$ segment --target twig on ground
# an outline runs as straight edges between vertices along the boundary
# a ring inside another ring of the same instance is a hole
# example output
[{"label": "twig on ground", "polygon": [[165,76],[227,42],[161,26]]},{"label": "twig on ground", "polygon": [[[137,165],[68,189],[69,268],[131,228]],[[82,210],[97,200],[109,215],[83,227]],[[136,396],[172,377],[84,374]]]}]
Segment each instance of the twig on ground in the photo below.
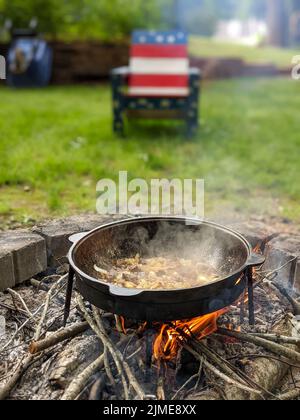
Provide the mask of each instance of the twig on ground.
[{"label": "twig on ground", "polygon": [[253,390],[259,390],[260,394],[264,393],[274,396],[270,393],[266,389],[260,386],[252,380],[245,374],[241,371],[233,366],[230,362],[223,358],[216,352],[209,348],[203,343],[197,340],[193,335],[191,336],[187,335],[183,330],[177,329],[181,335],[192,347],[198,354],[203,355],[215,365],[223,372],[229,377],[240,383],[241,380],[244,386],[252,387]]},{"label": "twig on ground", "polygon": [[45,350],[62,342],[66,340],[74,337],[84,332],[89,329],[89,325],[86,321],[81,323],[75,324],[71,326],[58,331],[50,335],[44,339],[39,341],[32,341],[29,347],[29,351],[31,354],[35,354]]},{"label": "twig on ground", "polygon": [[296,299],[293,298],[283,286],[279,283],[272,282],[272,285],[288,300],[291,305],[293,309],[293,314],[296,316],[300,316],[300,303],[297,302]]},{"label": "twig on ground", "polygon": [[[99,338],[102,342],[106,344],[115,362],[117,367],[120,371],[124,370],[130,384],[136,393],[138,398],[142,400],[152,398],[154,397],[146,395],[144,391],[139,383],[136,378],[127,362],[124,359],[122,354],[114,345],[106,333],[101,319],[97,308],[93,307],[93,311],[95,318],[96,316],[97,323],[94,322],[92,318],[88,313],[81,296],[77,294],[77,300],[78,304],[86,319],[95,333]],[[128,397],[130,395],[125,395]]]},{"label": "twig on ground", "polygon": [[[115,362],[119,375],[120,375],[124,391],[124,397],[127,401],[129,398],[129,391],[127,382],[125,377],[123,374],[123,368],[120,360],[116,353],[114,346],[108,341],[106,334],[104,334],[100,320],[100,323],[101,327],[99,327],[94,321],[87,311],[82,298],[80,295],[77,295],[77,301],[80,308],[85,318],[94,332],[98,337],[103,344],[105,348],[107,346]],[[100,317],[97,318],[98,324]]]},{"label": "twig on ground", "polygon": [[203,359],[203,365],[208,369],[214,374],[227,383],[231,385],[233,385],[242,390],[250,393],[254,393],[260,395],[261,395],[261,391],[256,390],[252,388],[246,386],[234,380],[220,371],[214,366],[208,362],[206,358],[202,356],[187,344],[185,343],[184,342],[183,346],[186,350],[190,352],[197,360],[202,361]]},{"label": "twig on ground", "polygon": [[165,368],[163,364],[159,367],[158,375],[158,379],[157,381],[156,392],[157,400],[159,401],[163,401],[166,399],[165,390]]},{"label": "twig on ground", "polygon": [[33,355],[29,355],[23,359],[19,364],[15,371],[14,372],[10,377],[10,378],[0,390],[0,400],[4,400],[9,397],[9,396],[11,392],[17,384],[19,380],[27,370],[32,364],[39,360],[39,358],[43,356],[41,354],[37,357]]},{"label": "twig on ground", "polygon": [[[190,377],[178,390],[173,396],[171,399],[171,400],[175,400],[178,396],[192,381],[197,379],[197,381],[196,385],[200,382],[199,381],[203,367],[203,357],[200,363],[200,367],[198,373]],[[196,389],[197,387],[195,385]]]},{"label": "twig on ground", "polygon": [[8,288],[7,291],[13,296],[11,297],[16,297],[21,303],[29,317],[32,318],[33,316],[32,312],[29,309],[26,303],[20,294],[15,291],[15,290]]},{"label": "twig on ground", "polygon": [[253,333],[251,333],[252,336],[261,338],[278,343],[279,344],[288,344],[300,346],[300,338],[294,337],[289,337],[273,334]]},{"label": "twig on ground", "polygon": [[285,401],[298,399],[300,396],[300,388],[298,388],[280,395],[278,395],[278,399],[281,400]]},{"label": "twig on ground", "polygon": [[[273,360],[279,362],[288,366],[292,368],[299,369],[300,369],[300,365],[293,364],[288,361],[288,360],[274,356],[269,355],[257,354],[247,354],[246,357],[252,359],[264,359]],[[228,361],[232,360],[236,360],[241,358],[241,356],[239,356],[229,357]]]},{"label": "twig on ground", "polygon": [[224,336],[228,336],[236,339],[242,341],[254,344],[258,346],[262,347],[271,352],[280,356],[282,356],[297,363],[300,363],[300,353],[297,352],[284,346],[259,337],[252,336],[252,335],[240,332],[230,330],[221,328],[219,328],[218,333]]},{"label": "twig on ground", "polygon": [[34,335],[34,341],[38,341],[40,337],[42,328],[46,318],[50,303],[54,293],[65,280],[67,279],[68,275],[64,275],[51,287],[47,294],[44,306],[43,312],[39,321],[36,331]]},{"label": "twig on ground", "polygon": [[103,354],[98,358],[85,369],[76,377],[73,380],[64,393],[61,399],[62,400],[75,400],[87,383],[91,376],[93,376],[97,371],[103,367],[104,361],[104,356]]}]

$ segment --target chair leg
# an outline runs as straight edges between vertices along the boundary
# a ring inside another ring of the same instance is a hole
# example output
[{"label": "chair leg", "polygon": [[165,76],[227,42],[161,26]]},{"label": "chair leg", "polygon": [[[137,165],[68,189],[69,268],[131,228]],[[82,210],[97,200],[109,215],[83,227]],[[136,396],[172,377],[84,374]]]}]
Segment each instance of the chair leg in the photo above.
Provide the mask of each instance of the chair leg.
[{"label": "chair leg", "polygon": [[115,134],[122,136],[124,136],[124,125],[123,116],[121,115],[114,115],[113,124],[113,130]]},{"label": "chair leg", "polygon": [[114,105],[113,116],[113,130],[115,134],[122,136],[124,136],[124,124],[123,111],[121,106],[119,105],[121,104],[116,104]]},{"label": "chair leg", "polygon": [[196,133],[199,127],[198,113],[198,109],[192,106],[189,106],[186,119],[186,125],[187,137],[189,138],[193,137]]}]

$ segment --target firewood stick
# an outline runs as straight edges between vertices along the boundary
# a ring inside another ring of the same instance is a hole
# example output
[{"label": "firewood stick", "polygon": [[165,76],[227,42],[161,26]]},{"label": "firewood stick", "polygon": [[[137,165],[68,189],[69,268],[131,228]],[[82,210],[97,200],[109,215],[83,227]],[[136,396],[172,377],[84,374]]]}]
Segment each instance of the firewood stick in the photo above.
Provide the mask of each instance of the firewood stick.
[{"label": "firewood stick", "polygon": [[156,391],[157,400],[162,401],[166,399],[164,386],[165,372],[165,368],[163,364],[159,366],[158,377]]},{"label": "firewood stick", "polygon": [[188,335],[181,329],[177,328],[180,333],[197,352],[206,356],[213,364],[217,366],[228,376],[233,378],[238,381],[242,381],[244,385],[248,385],[253,387],[253,389],[259,387],[261,392],[268,393],[268,391],[262,387],[260,387],[253,381],[247,377],[244,373],[239,370],[235,369],[231,364],[231,363],[224,359],[215,352],[207,347],[203,343]]},{"label": "firewood stick", "polygon": [[[124,391],[125,399],[129,399],[129,389],[127,384],[126,379],[123,373],[122,366],[114,349],[112,345],[111,348],[107,343],[108,338],[98,309],[93,306],[92,308],[94,317],[96,322],[96,326],[101,334],[103,334],[103,338],[101,340],[103,344],[104,350],[104,364],[107,375],[111,382],[111,384],[115,386],[115,382],[112,375],[109,363],[108,356],[108,351],[110,352],[115,362],[119,375],[120,375]],[[99,338],[101,337],[96,333]]]},{"label": "firewood stick", "polygon": [[300,316],[300,303],[296,302],[298,301],[292,297],[283,286],[278,283],[272,282],[272,285],[288,300],[291,305],[293,309],[293,314],[296,316]]},{"label": "firewood stick", "polygon": [[20,301],[29,317],[32,318],[33,314],[32,313],[29,309],[26,303],[20,294],[13,290],[9,288],[6,290],[13,296],[11,297],[16,297]]},{"label": "firewood stick", "polygon": [[267,350],[277,355],[285,357],[294,362],[300,363],[300,353],[288,348],[284,346],[259,337],[252,336],[252,335],[240,332],[228,330],[227,329],[219,328],[218,333],[224,336],[228,336],[234,338],[238,340],[243,341],[254,344],[258,346],[263,347]]},{"label": "firewood stick", "polygon": [[39,337],[40,339],[41,332],[44,322],[46,318],[50,303],[53,297],[54,292],[56,292],[59,287],[63,282],[67,279],[68,275],[64,275],[52,286],[47,294],[43,311],[37,327],[36,331],[34,335],[34,341],[38,341]]},{"label": "firewood stick", "polygon": [[[22,329],[24,329],[26,325],[27,325],[33,320],[35,316],[37,316],[40,311],[44,308],[45,308],[46,303],[44,303],[38,307],[33,313],[32,317],[30,317],[24,321],[24,322],[16,331],[12,336],[0,350],[0,354],[6,350],[15,339]],[[54,298],[60,291],[64,286],[63,284],[57,291],[56,291],[52,298]],[[37,341],[40,337],[37,337],[36,340]]]},{"label": "firewood stick", "polygon": [[[4,386],[0,390],[0,400],[6,399],[10,394],[22,376],[30,366],[33,363],[38,360],[43,354],[42,352],[39,356],[29,354],[17,368],[15,372]],[[2,351],[11,343],[15,336],[18,332],[22,328],[32,319],[44,308],[43,312],[35,332],[35,340],[38,341],[40,337],[41,333],[42,326],[44,322],[48,309],[50,302],[53,297],[51,292],[57,292],[57,288],[62,285],[61,284],[65,278],[65,276],[60,278],[58,282],[50,289],[45,303],[40,306],[32,315],[31,317],[27,319],[23,325],[19,328],[13,337],[9,340],[1,351]]]},{"label": "firewood stick", "polygon": [[62,400],[75,400],[82,390],[91,376],[93,376],[97,371],[103,367],[104,361],[104,356],[103,354],[98,358],[79,374],[71,383],[64,393],[61,399]]},{"label": "firewood stick", "polygon": [[[114,354],[119,361],[120,361],[127,376],[130,384],[135,391],[137,395],[141,400],[152,399],[156,399],[156,397],[152,395],[146,395],[144,391],[141,386],[137,380],[130,367],[124,358],[122,354],[114,345],[110,339],[107,335],[101,317],[100,319],[99,310],[93,306],[93,313],[97,323],[95,327],[99,327],[94,330],[99,337],[107,346],[112,355]],[[83,301],[80,295],[79,300]],[[97,332],[98,329],[98,334]]]},{"label": "firewood stick", "polygon": [[279,344],[288,344],[300,346],[300,338],[294,337],[289,337],[273,334],[253,333],[252,332],[251,336],[262,338],[271,341],[273,341]]},{"label": "firewood stick", "polygon": [[90,328],[88,322],[82,322],[63,329],[52,334],[46,338],[42,340],[38,341],[32,341],[29,347],[29,351],[31,354],[35,354],[54,346],[66,340],[74,337],[84,332]]},{"label": "firewood stick", "polygon": [[256,390],[246,386],[234,380],[220,371],[214,366],[208,362],[206,358],[201,355],[189,346],[188,344],[184,343],[183,346],[186,350],[192,354],[195,358],[201,362],[203,362],[203,365],[208,369],[214,374],[227,383],[231,385],[233,385],[242,390],[250,393],[254,393],[260,395],[261,391]]},{"label": "firewood stick", "polygon": [[270,394],[270,396],[274,396],[268,390],[258,384],[250,378],[243,372],[235,367],[227,360],[223,358],[216,352],[205,345],[197,341],[193,340],[192,342],[196,350],[198,350],[202,353],[215,365],[219,367],[219,369],[227,375],[232,378],[239,382],[242,381],[243,384],[252,387],[252,389],[262,391],[257,395],[264,394]]},{"label": "firewood stick", "polygon": [[278,395],[278,399],[283,401],[294,400],[300,397],[300,389],[295,389],[280,395]]},{"label": "firewood stick", "polygon": [[15,371],[10,378],[0,390],[0,400],[4,400],[9,397],[10,394],[17,384],[20,379],[32,364],[39,360],[42,356],[43,355],[34,356],[36,355],[28,355],[18,365]]},{"label": "firewood stick", "polygon": [[115,362],[116,366],[121,378],[124,391],[125,400],[129,400],[129,392],[127,382],[123,374],[123,367],[116,351],[103,332],[101,325],[101,330],[96,323],[89,314],[84,304],[82,297],[79,295],[77,295],[77,301],[80,308],[86,320],[94,332],[99,338],[101,342],[106,344]]}]

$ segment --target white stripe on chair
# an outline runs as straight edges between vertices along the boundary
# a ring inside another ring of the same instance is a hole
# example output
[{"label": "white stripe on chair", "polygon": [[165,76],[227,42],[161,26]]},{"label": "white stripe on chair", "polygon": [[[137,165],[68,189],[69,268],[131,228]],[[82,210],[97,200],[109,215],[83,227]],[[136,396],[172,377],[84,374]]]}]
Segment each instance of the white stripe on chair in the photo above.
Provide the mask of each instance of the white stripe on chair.
[{"label": "white stripe on chair", "polygon": [[166,74],[175,75],[173,74],[182,75],[182,74],[187,75],[189,70],[189,59],[183,59],[161,58],[157,59],[149,58],[131,58],[130,63],[130,73],[133,74]]},{"label": "white stripe on chair", "polygon": [[167,96],[165,97],[172,96],[186,96],[190,93],[188,88],[166,88],[156,87],[158,88],[152,87],[130,87],[129,90],[129,95],[136,96],[143,96],[141,95],[150,96]]}]

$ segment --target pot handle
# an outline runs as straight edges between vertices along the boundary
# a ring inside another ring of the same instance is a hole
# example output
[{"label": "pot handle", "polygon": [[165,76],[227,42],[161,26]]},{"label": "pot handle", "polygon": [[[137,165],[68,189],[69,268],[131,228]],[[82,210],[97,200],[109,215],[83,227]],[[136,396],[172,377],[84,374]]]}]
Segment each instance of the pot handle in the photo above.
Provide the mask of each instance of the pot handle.
[{"label": "pot handle", "polygon": [[69,237],[69,241],[73,243],[73,244],[77,242],[86,236],[89,232],[83,232],[79,233],[72,235]]},{"label": "pot handle", "polygon": [[266,259],[264,255],[253,252],[252,253],[247,262],[247,265],[250,267],[258,267],[263,265]]},{"label": "pot handle", "polygon": [[118,287],[119,286],[110,285],[109,290],[111,295],[113,295],[119,297],[131,297],[140,295],[143,292],[135,289],[129,289]]}]

